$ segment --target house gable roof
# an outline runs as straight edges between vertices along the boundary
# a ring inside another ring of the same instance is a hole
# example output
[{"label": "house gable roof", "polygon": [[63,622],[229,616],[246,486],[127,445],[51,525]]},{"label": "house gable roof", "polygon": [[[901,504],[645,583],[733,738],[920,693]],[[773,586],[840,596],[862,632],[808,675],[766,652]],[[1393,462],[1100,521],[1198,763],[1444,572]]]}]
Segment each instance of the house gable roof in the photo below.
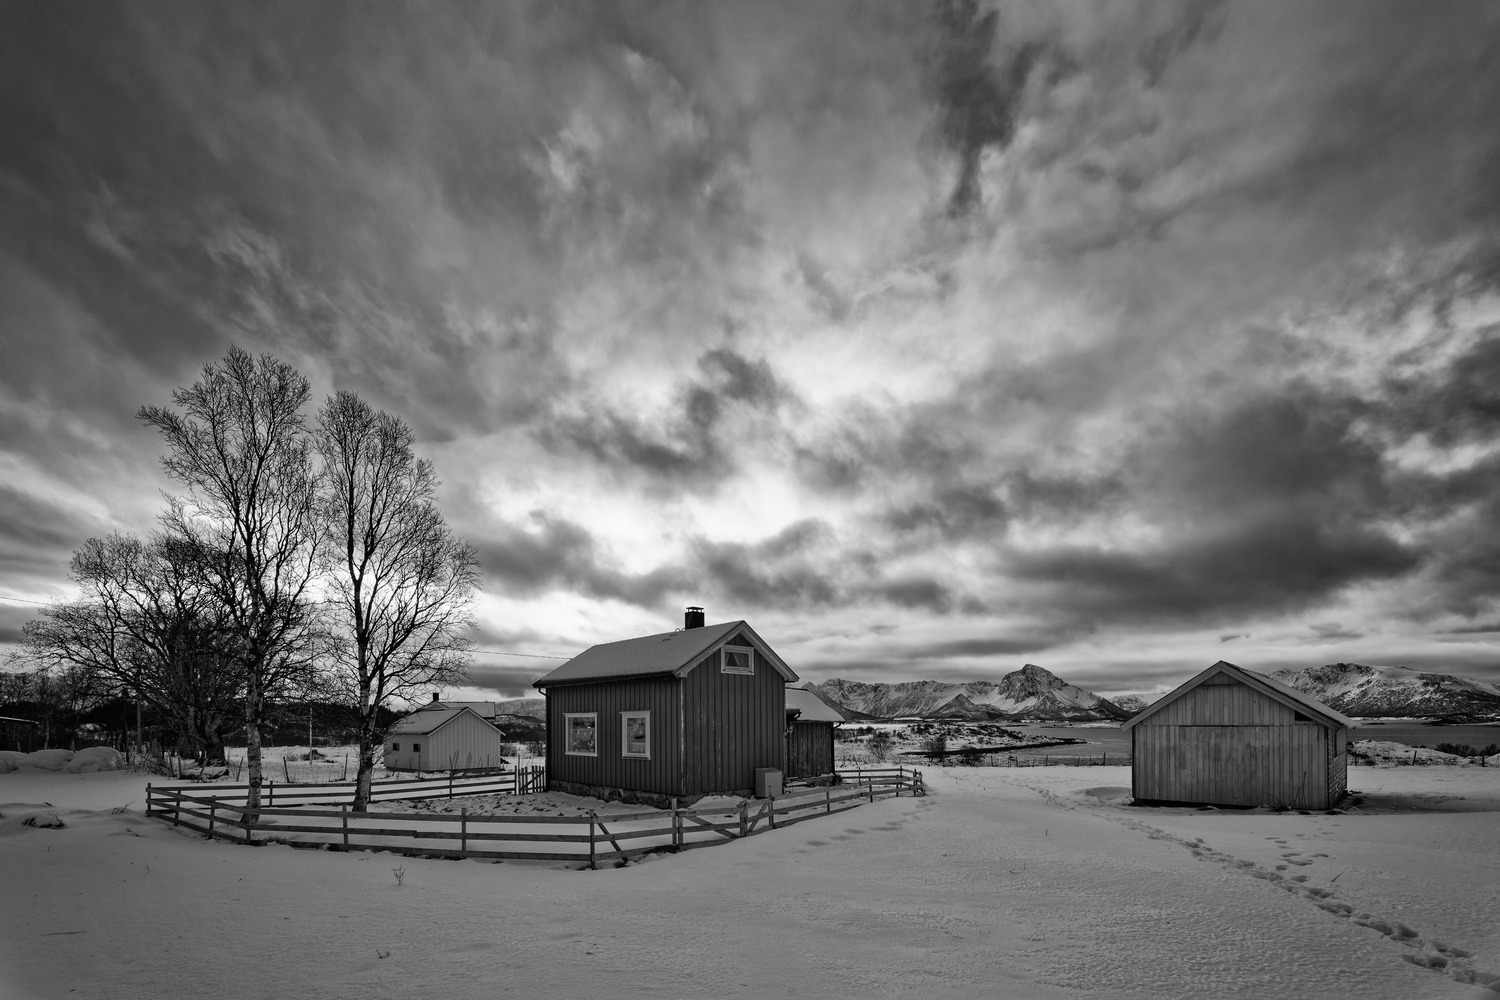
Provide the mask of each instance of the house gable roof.
[{"label": "house gable roof", "polygon": [[1337,728],[1355,728],[1357,723],[1306,694],[1281,682],[1221,660],[1162,697],[1124,723],[1121,729],[1130,729],[1191,690],[1217,675],[1225,675],[1297,711],[1304,713],[1326,726]]},{"label": "house gable roof", "polygon": [[797,710],[796,722],[826,722],[841,723],[846,721],[846,717],[841,710],[815,691],[798,687],[788,686],[785,691],[786,707],[788,711]]},{"label": "house gable roof", "polygon": [[466,706],[453,707],[432,703],[404,717],[393,726],[388,734],[406,736],[429,735],[465,713],[471,715],[503,736],[503,732],[470,708]]},{"label": "house gable roof", "polygon": [[536,688],[607,680],[667,676],[683,677],[713,650],[738,635],[744,635],[786,681],[795,681],[798,677],[744,620],[722,623],[600,644],[591,647],[534,682]]}]

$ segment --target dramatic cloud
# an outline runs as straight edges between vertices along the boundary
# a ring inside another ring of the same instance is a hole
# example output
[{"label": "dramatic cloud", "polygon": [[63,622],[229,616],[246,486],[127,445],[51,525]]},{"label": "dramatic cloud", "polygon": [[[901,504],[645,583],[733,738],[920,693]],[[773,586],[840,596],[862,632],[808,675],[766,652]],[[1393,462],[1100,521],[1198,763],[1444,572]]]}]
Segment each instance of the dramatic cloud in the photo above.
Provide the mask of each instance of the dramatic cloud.
[{"label": "dramatic cloud", "polygon": [[34,603],[70,597],[67,558],[91,534],[150,531],[161,504],[160,442],[134,418],[235,343],[293,363],[321,394],[347,388],[409,420],[443,480],[443,510],[485,561],[473,694],[524,694],[526,681],[587,644],[677,627],[683,604],[706,604],[711,621],[744,616],[805,676],[984,679],[1033,661],[1106,692],[1166,687],[1224,652],[1250,668],[1373,659],[1500,677],[1500,134],[1493,128],[1500,8],[1377,2],[1346,10],[1293,2],[673,4],[496,6],[319,4],[70,6],[20,0],[0,6],[0,333],[0,643],[11,643]]}]

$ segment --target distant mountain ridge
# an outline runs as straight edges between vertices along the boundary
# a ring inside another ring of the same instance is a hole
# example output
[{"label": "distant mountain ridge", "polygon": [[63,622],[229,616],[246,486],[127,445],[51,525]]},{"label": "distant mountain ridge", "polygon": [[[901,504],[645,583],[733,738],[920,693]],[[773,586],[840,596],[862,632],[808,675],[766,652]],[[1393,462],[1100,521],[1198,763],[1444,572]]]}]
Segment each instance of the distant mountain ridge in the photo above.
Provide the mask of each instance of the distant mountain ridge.
[{"label": "distant mountain ridge", "polygon": [[1454,675],[1426,672],[1398,666],[1375,666],[1351,663],[1337,663],[1301,670],[1279,670],[1269,676],[1311,696],[1347,716],[1362,717],[1398,717],[1443,716],[1492,719],[1500,717],[1500,686]]},{"label": "distant mountain ridge", "polygon": [[1040,666],[1030,663],[996,681],[957,683],[929,680],[894,683],[869,683],[835,678],[812,686],[851,712],[853,719],[921,718],[972,721],[1013,721],[1024,718],[1061,721],[1112,721],[1128,719],[1132,713],[1103,698],[1065,682]]},{"label": "distant mountain ridge", "polygon": [[546,717],[544,697],[517,699],[499,702],[497,708],[500,714],[519,716],[527,716],[544,721]]}]

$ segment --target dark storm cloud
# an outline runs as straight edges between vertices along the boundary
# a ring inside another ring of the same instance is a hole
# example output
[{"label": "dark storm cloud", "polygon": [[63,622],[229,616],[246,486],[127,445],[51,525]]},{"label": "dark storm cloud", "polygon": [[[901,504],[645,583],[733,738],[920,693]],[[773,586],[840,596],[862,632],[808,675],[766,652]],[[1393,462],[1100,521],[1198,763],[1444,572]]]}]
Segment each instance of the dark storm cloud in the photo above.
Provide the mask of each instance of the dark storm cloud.
[{"label": "dark storm cloud", "polygon": [[699,569],[704,587],[728,605],[755,608],[822,607],[837,604],[843,598],[837,577],[816,558],[815,548],[821,547],[830,536],[828,526],[817,519],[805,519],[794,523],[776,534],[753,543],[730,542],[699,538],[690,547],[692,564]]},{"label": "dark storm cloud", "polygon": [[680,568],[667,566],[637,575],[609,567],[605,552],[588,529],[570,521],[538,513],[532,516],[531,531],[512,524],[492,526],[478,546],[487,577],[503,592],[521,595],[538,594],[554,588],[571,588],[592,597],[619,600],[646,607],[656,607],[666,595],[690,588],[693,579]]},{"label": "dark storm cloud", "polygon": [[764,358],[749,359],[724,346],[706,351],[697,359],[697,376],[684,380],[676,392],[673,407],[660,422],[650,423],[639,416],[601,408],[590,409],[581,416],[564,416],[538,428],[537,437],[550,447],[567,446],[613,469],[644,474],[649,479],[691,490],[711,492],[718,488],[722,479],[737,471],[732,439],[722,425],[731,418],[774,418],[780,407],[795,397]]},{"label": "dark storm cloud", "polygon": [[[447,11],[414,18],[409,7],[363,10],[347,5],[265,5],[256,12],[184,5],[168,20],[128,6],[88,13],[22,4],[7,8],[0,34],[12,43],[0,63],[0,169],[16,197],[4,199],[6,242],[80,311],[99,320],[94,349],[119,351],[169,379],[218,354],[230,338],[293,355],[310,354],[433,437],[533,405],[563,378],[545,337],[548,248],[522,234],[539,232],[533,137],[557,110],[519,100],[513,78],[453,72],[464,61],[485,70],[475,37],[507,37],[495,11],[481,16],[486,32]],[[464,220],[448,230],[457,245],[435,248],[428,193],[436,187]],[[474,128],[472,113],[503,96],[506,113]],[[465,317],[481,291],[493,320],[478,328]],[[443,255],[465,260],[465,269],[432,266]],[[503,280],[477,275],[504,260]],[[494,371],[493,380],[463,376]]]},{"label": "dark storm cloud", "polygon": [[1037,43],[1006,48],[996,53],[1000,23],[996,10],[981,13],[977,0],[948,0],[938,10],[941,40],[934,55],[934,87],[938,104],[938,127],[943,140],[959,158],[959,175],[947,205],[950,216],[962,216],[981,200],[979,177],[981,158],[988,148],[1004,148],[1013,138],[1028,76],[1042,49]]},{"label": "dark storm cloud", "polygon": [[1008,520],[1006,507],[992,487],[981,484],[964,483],[936,488],[931,496],[887,512],[883,518],[891,528],[900,533],[920,533],[931,532],[950,540],[963,539],[979,535],[998,541],[1004,535]]},{"label": "dark storm cloud", "polygon": [[1437,374],[1425,374],[1421,377],[1394,377],[1387,384],[1386,421],[1397,431],[1426,434],[1435,444],[1446,446],[1470,442],[1494,440],[1500,433],[1500,326],[1484,330],[1484,336]]},{"label": "dark storm cloud", "polygon": [[[14,603],[0,599],[0,646],[13,646],[19,643],[22,637],[22,630],[25,623],[37,617],[43,609],[35,605]],[[24,660],[14,664],[8,661],[8,657],[0,654],[0,669],[9,669],[13,666],[24,666]]]},{"label": "dark storm cloud", "polygon": [[511,665],[505,658],[476,654],[469,667],[466,685],[495,691],[500,699],[540,698],[542,693],[532,686],[533,682],[543,676],[556,666],[562,664],[566,660],[531,660],[526,662],[533,665]]},{"label": "dark storm cloud", "polygon": [[1220,622],[1314,606],[1329,600],[1350,583],[1395,578],[1414,571],[1423,563],[1420,549],[1392,537],[1377,525],[1397,510],[1381,452],[1352,432],[1356,419],[1370,410],[1358,402],[1293,383],[1277,395],[1257,395],[1223,408],[1190,406],[1165,433],[1142,440],[1124,459],[1120,472],[1128,475],[1130,507],[1171,528],[1157,541],[1094,546],[1068,545],[1013,554],[1007,569],[1020,582],[1044,587],[1037,601],[1052,614],[1075,615],[1080,622],[1134,620]]},{"label": "dark storm cloud", "polygon": [[1005,636],[988,636],[932,643],[911,648],[910,652],[913,657],[927,659],[944,659],[1019,655],[1043,651],[1059,643],[1066,636],[1039,633]]},{"label": "dark storm cloud", "polygon": [[1008,569],[1018,581],[1047,588],[1036,600],[1054,613],[1067,612],[1085,621],[1215,622],[1317,606],[1351,583],[1393,578],[1418,568],[1420,554],[1372,528],[1275,519],[1239,524],[1207,536],[1184,535],[1161,547],[1117,551],[1084,547],[1059,548],[1015,556]]}]

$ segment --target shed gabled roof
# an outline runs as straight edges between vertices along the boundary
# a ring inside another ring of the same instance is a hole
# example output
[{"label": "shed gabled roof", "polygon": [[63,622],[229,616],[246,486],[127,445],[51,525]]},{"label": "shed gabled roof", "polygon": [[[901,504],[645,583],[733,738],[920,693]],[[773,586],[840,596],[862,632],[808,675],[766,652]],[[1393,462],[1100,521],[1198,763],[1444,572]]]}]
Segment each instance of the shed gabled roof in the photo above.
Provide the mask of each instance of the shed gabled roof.
[{"label": "shed gabled roof", "polygon": [[439,704],[435,706],[430,705],[414,712],[398,721],[389,732],[392,735],[414,736],[431,734],[464,713],[471,715],[503,736],[503,732],[470,708],[464,706],[452,707]]},{"label": "shed gabled roof", "polygon": [[797,681],[797,676],[744,620],[687,629],[594,645],[533,683],[537,688],[594,681],[662,676],[683,676],[715,648],[742,632],[786,681]]},{"label": "shed gabled roof", "polygon": [[815,691],[803,688],[788,686],[785,692],[785,705],[788,710],[797,710],[796,722],[829,722],[840,723],[846,721],[846,717],[841,710]]},{"label": "shed gabled roof", "polygon": [[1191,690],[1217,675],[1226,675],[1291,708],[1309,715],[1315,720],[1331,727],[1355,728],[1357,723],[1308,695],[1281,682],[1221,660],[1162,697],[1124,723],[1121,729],[1130,729]]}]

